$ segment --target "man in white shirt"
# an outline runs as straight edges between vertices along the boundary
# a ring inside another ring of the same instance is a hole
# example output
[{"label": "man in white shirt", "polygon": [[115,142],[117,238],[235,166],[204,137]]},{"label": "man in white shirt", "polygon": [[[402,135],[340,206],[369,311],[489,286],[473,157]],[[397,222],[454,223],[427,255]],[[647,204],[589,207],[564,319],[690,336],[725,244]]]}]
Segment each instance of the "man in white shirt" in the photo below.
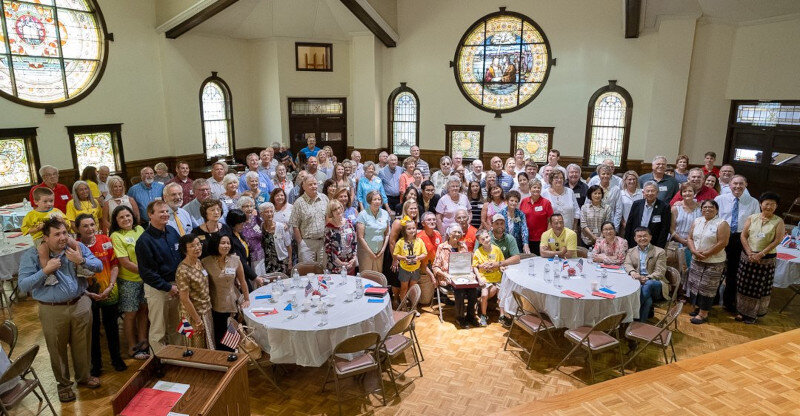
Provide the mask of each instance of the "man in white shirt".
[{"label": "man in white shirt", "polygon": [[479,159],[474,159],[471,164],[471,169],[465,173],[465,177],[468,182],[476,181],[480,183],[485,179],[485,174],[483,171],[483,162]]},{"label": "man in white shirt", "polygon": [[364,170],[363,163],[361,163],[361,155],[358,150],[354,150],[351,154],[351,161],[353,161],[356,167],[355,170],[355,179],[359,179],[364,176]]},{"label": "man in white shirt", "polygon": [[97,175],[97,183],[100,194],[101,202],[107,198],[109,194],[109,190],[107,180],[110,175],[110,167],[103,165],[98,168]]},{"label": "man in white shirt", "polygon": [[169,212],[170,218],[166,224],[176,230],[180,236],[191,233],[193,227],[192,223],[192,219],[188,212],[181,207],[183,203],[183,189],[178,183],[169,183],[164,187],[163,194],[163,199],[169,207]]},{"label": "man in white shirt", "polygon": [[556,149],[551,149],[548,153],[548,161],[547,165],[553,167],[551,168],[557,169],[563,172],[566,179],[567,173],[566,169],[558,164],[560,157],[560,151]]},{"label": "man in white shirt", "polygon": [[730,225],[730,236],[728,244],[725,249],[727,265],[725,276],[725,288],[723,294],[723,304],[726,309],[733,314],[737,313],[736,304],[737,288],[736,284],[737,272],[741,253],[743,249],[740,237],[745,222],[748,216],[760,212],[760,203],[746,192],[747,180],[743,175],[734,175],[729,183],[730,191],[716,197],[715,200],[719,207],[719,217]]},{"label": "man in white shirt", "polygon": [[215,199],[219,199],[221,195],[225,193],[225,188],[223,184],[223,180],[224,176],[228,173],[228,166],[226,162],[220,160],[212,163],[212,177],[207,180],[211,190],[212,197]]},{"label": "man in white shirt", "polygon": [[259,154],[260,162],[258,169],[259,172],[266,172],[270,178],[274,177],[275,166],[276,167],[278,163],[274,158],[274,150],[270,147],[263,149]]},{"label": "man in white shirt", "polygon": [[376,168],[376,172],[387,166],[388,162],[389,154],[385,151],[383,151],[379,153],[378,157],[379,159],[378,164],[378,168]]},{"label": "man in white shirt", "polygon": [[414,145],[410,149],[411,156],[417,160],[416,164],[416,168],[419,168],[421,171],[423,176],[423,180],[428,180],[430,177],[430,168],[428,163],[420,157],[420,150],[419,146]]}]

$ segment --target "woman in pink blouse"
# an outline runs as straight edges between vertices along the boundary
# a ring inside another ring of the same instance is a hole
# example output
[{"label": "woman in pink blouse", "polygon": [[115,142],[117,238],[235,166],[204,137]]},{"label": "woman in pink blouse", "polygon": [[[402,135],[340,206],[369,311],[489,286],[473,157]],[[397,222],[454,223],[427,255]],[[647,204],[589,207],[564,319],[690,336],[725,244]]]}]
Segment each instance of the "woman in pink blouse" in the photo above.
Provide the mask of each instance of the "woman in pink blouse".
[{"label": "woman in pink blouse", "polygon": [[626,240],[617,236],[615,228],[612,222],[606,221],[601,226],[601,232],[602,238],[598,239],[593,250],[593,257],[594,261],[606,264],[619,265],[623,263],[628,249],[628,245]]}]

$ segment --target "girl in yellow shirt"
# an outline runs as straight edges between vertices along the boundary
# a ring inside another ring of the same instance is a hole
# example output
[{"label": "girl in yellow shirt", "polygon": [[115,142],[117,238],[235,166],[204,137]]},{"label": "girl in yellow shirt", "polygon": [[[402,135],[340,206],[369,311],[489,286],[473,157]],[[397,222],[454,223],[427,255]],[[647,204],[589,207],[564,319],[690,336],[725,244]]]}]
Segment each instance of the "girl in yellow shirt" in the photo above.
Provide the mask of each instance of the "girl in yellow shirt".
[{"label": "girl in yellow shirt", "polygon": [[403,238],[396,242],[393,252],[394,259],[399,262],[398,279],[401,285],[399,295],[400,300],[404,298],[410,286],[417,285],[420,278],[419,270],[422,260],[428,255],[423,241],[417,237],[417,230],[416,223],[406,215],[400,222],[403,232]]}]

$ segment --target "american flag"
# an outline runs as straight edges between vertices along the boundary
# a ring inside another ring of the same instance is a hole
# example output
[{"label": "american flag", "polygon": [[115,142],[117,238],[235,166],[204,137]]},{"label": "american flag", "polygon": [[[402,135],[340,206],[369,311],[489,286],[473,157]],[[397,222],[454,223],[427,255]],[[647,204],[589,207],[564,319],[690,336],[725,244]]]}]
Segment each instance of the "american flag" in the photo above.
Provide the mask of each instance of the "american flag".
[{"label": "american flag", "polygon": [[314,290],[312,284],[311,286],[311,282],[309,282],[305,288],[305,297],[308,297]]},{"label": "american flag", "polygon": [[582,257],[577,263],[576,267],[579,272],[582,272],[583,270],[584,263]]},{"label": "american flag", "polygon": [[185,317],[182,317],[181,321],[177,330],[180,334],[188,338],[191,338],[194,334],[195,331],[189,322]]},{"label": "american flag", "polygon": [[232,349],[236,349],[240,341],[241,337],[237,330],[235,321],[233,319],[229,318],[226,332],[221,341],[222,344]]}]

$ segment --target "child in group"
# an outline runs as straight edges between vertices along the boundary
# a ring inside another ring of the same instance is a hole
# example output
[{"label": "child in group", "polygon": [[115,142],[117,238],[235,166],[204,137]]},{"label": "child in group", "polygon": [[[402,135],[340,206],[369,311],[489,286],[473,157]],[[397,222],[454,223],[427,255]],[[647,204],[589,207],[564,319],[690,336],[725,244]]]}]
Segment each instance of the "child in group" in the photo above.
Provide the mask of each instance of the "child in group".
[{"label": "child in group", "polygon": [[66,217],[63,212],[57,208],[54,208],[54,202],[55,196],[53,190],[47,187],[39,187],[34,189],[33,196],[36,206],[33,210],[27,213],[22,222],[21,227],[22,234],[30,235],[37,246],[43,235],[42,230],[44,221],[55,216],[62,218]]},{"label": "child in group", "polygon": [[419,269],[422,262],[427,255],[427,251],[424,243],[421,238],[417,238],[417,227],[415,221],[406,216],[399,222],[403,229],[403,238],[398,240],[393,250],[394,259],[399,262],[398,279],[401,284],[399,295],[399,299],[403,299],[410,286],[418,284],[420,277]]},{"label": "child in group", "polygon": [[[488,321],[487,312],[488,304],[488,300],[492,297],[498,294],[504,268],[500,266],[501,262],[505,260],[502,252],[500,248],[492,243],[490,233],[485,229],[480,229],[477,234],[477,241],[479,245],[475,250],[472,262],[475,274],[482,283],[480,301],[481,314],[479,318],[479,322],[480,326],[486,326]],[[501,323],[504,319],[504,312],[501,308]]]},{"label": "child in group", "polygon": [[719,168],[714,165],[716,160],[716,153],[712,151],[707,151],[704,156],[704,161],[703,172],[704,176],[708,175],[709,173],[713,173],[716,177],[720,176]]}]

